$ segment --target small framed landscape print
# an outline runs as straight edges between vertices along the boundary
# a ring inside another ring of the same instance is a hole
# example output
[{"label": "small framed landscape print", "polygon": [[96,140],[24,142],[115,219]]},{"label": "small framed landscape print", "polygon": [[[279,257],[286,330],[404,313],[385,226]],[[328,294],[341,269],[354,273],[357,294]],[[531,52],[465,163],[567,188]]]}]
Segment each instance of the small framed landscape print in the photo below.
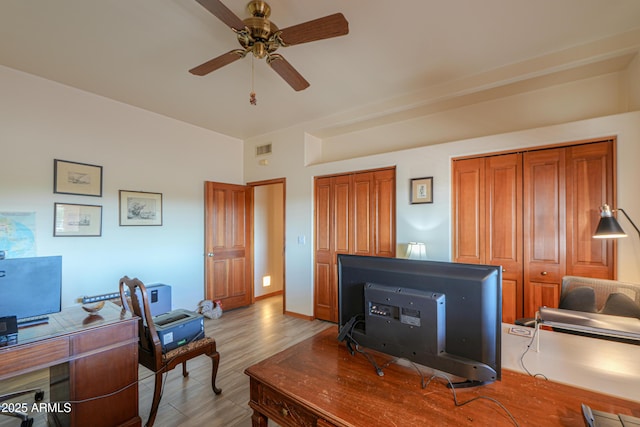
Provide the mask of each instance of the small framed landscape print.
[{"label": "small framed landscape print", "polygon": [[141,192],[133,191],[120,190],[119,194],[120,212],[120,226],[162,226],[162,193]]},{"label": "small framed landscape print", "polygon": [[426,177],[420,178],[411,179],[410,198],[410,203],[414,204],[433,203],[433,177]]},{"label": "small framed landscape print", "polygon": [[54,159],[54,193],[80,195],[102,197],[102,166],[93,165]]},{"label": "small framed landscape print", "polygon": [[102,206],[60,203],[54,203],[54,237],[94,237],[101,236],[102,220]]}]

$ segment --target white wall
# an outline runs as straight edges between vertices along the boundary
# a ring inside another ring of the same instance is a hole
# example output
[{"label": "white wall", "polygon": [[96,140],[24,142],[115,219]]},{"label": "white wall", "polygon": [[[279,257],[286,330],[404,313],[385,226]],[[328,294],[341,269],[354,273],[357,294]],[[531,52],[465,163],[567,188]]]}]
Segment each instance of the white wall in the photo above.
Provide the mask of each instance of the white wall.
[{"label": "white wall", "polygon": [[[322,149],[310,163],[317,163],[357,157],[373,154],[412,148],[439,143],[462,140],[480,136],[493,135],[537,127],[626,112],[629,101],[629,92],[622,92],[620,83],[625,81],[626,74],[618,72],[579,80],[573,82],[487,100],[469,105],[421,115],[414,118],[365,129],[325,139],[321,143]],[[393,144],[389,144],[389,140],[393,140]]]},{"label": "white wall", "polygon": [[[172,285],[174,307],[194,308],[204,294],[203,252],[204,238],[204,180],[243,183],[242,159],[244,142],[226,136],[4,67],[0,68],[0,212],[35,212],[37,221],[37,256],[63,255],[63,306],[74,304],[77,297],[116,291],[119,278],[124,275],[136,276],[147,283],[159,282]],[[53,159],[60,159],[103,166],[103,197],[93,197],[53,194]],[[103,205],[102,237],[53,237],[53,207],[55,202]],[[120,189],[163,193],[163,225],[159,227],[120,227],[118,216],[118,193]]]},{"label": "white wall", "polygon": [[[640,112],[632,112],[519,131],[457,141],[407,150],[374,155],[303,167],[305,139],[315,140],[304,135],[305,126],[284,130],[245,142],[245,180],[256,181],[283,176],[287,178],[286,210],[287,226],[286,277],[287,285],[286,294],[287,310],[308,315],[313,314],[313,176],[396,165],[397,189],[397,244],[403,245],[410,241],[426,242],[429,259],[449,261],[451,253],[451,157],[504,150],[521,147],[536,146],[608,136],[617,136],[617,171],[618,203],[640,224],[640,200],[636,191],[640,178]],[[619,280],[640,282],[640,239],[623,218],[622,225],[630,233],[628,238],[619,242],[618,275]],[[425,205],[409,205],[409,178],[434,176],[434,203]],[[258,166],[253,154],[255,146],[267,142],[273,143],[273,152],[268,166]],[[411,131],[394,126],[395,134],[386,136],[392,141],[415,138]],[[297,236],[306,236],[306,245],[297,244]],[[378,132],[385,132],[384,127],[379,127]],[[316,149],[318,144],[310,144]]]}]

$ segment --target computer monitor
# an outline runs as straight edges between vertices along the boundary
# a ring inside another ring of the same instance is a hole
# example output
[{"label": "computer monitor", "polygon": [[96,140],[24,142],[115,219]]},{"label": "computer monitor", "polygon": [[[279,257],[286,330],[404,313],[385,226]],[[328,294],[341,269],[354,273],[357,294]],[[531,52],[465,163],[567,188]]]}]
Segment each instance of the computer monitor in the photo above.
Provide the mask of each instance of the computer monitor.
[{"label": "computer monitor", "polygon": [[408,360],[457,377],[455,386],[473,386],[500,380],[501,376],[501,320],[502,316],[501,267],[497,266],[411,260],[350,255],[338,255],[339,286],[339,339],[345,340],[350,347],[367,348]]},{"label": "computer monitor", "polygon": [[15,258],[0,260],[0,317],[9,316],[15,316],[19,319],[36,316],[46,315],[61,311],[61,290],[62,256],[48,256],[46,257]]}]

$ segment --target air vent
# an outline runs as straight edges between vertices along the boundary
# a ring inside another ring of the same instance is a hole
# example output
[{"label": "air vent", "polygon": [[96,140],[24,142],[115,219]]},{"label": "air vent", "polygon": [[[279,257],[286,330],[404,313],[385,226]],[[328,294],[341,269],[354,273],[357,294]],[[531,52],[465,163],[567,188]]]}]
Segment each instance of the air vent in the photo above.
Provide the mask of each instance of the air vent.
[{"label": "air vent", "polygon": [[261,146],[256,146],[256,156],[263,156],[271,154],[272,150],[272,145],[270,142],[269,144],[259,145]]}]

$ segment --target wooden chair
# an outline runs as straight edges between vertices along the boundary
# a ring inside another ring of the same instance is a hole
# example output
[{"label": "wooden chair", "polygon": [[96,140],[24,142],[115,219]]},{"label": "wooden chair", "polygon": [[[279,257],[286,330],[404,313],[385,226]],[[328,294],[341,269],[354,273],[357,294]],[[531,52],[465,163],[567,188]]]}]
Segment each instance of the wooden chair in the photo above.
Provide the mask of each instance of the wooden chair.
[{"label": "wooden chair", "polygon": [[[155,384],[152,405],[146,426],[151,427],[154,422],[162,395],[163,375],[181,363],[184,378],[189,375],[186,366],[186,361],[201,355],[206,355],[212,359],[211,385],[215,394],[221,394],[221,389],[217,388],[215,383],[219,362],[219,354],[216,349],[215,339],[211,337],[205,337],[164,353],[162,349],[162,345],[152,319],[147,292],[144,284],[137,278],[131,279],[125,275],[119,282],[119,289],[123,310],[128,310],[139,317],[139,350],[138,355],[139,363],[155,373]],[[125,285],[128,290],[128,297],[125,289]]]}]

